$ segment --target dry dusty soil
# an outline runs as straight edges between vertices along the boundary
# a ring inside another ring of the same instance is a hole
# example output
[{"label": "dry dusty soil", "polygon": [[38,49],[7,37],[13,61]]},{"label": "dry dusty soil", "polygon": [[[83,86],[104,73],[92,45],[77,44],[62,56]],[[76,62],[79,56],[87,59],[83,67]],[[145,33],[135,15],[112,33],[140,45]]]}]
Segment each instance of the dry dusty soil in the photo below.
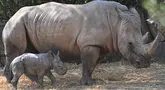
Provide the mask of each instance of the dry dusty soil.
[{"label": "dry dusty soil", "polygon": [[[53,88],[51,85],[51,81],[46,77],[44,77],[44,86],[43,88],[37,87],[37,84],[32,84],[32,82],[25,76],[24,75],[20,78],[18,86],[18,90],[165,90],[165,64],[157,63],[152,63],[150,68],[140,69],[136,69],[130,65],[122,64],[120,60],[119,62],[108,63],[104,63],[98,64],[94,72],[93,73],[93,78],[96,80],[96,84],[88,86],[84,86],[79,84],[79,80],[81,79],[81,64],[78,65],[73,63],[66,63],[67,66],[69,70],[68,71],[66,75],[62,76],[60,76],[54,73],[54,76],[55,74],[57,80],[56,83],[56,88]],[[4,77],[1,72],[0,79],[0,90],[11,90],[12,86],[9,84],[4,83],[6,82],[6,81]]]}]

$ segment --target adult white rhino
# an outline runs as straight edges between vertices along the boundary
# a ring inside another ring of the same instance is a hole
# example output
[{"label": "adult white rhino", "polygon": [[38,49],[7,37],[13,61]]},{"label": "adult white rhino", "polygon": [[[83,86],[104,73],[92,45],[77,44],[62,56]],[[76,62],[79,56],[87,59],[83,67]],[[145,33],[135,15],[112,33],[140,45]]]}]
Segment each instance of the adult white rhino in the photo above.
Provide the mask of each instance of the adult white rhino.
[{"label": "adult white rhino", "polygon": [[89,84],[93,83],[91,75],[96,65],[96,63],[100,56],[110,52],[119,52],[127,59],[131,61],[132,65],[138,68],[150,67],[150,61],[148,57],[153,53],[158,42],[159,38],[157,37],[154,41],[149,44],[143,44],[143,39],[145,40],[147,35],[143,38],[141,32],[141,23],[139,15],[134,8],[129,9],[125,6],[120,4],[121,3],[106,1],[93,1],[82,5],[62,4],[54,2],[47,3],[35,6],[30,6],[24,7],[17,11],[10,19],[5,26],[3,31],[3,35],[2,35],[6,57],[6,61],[4,69],[4,73],[9,83],[13,75],[10,75],[9,65],[14,58],[19,55],[25,52],[32,52],[29,47],[33,46],[38,52],[45,52],[56,47],[60,50],[62,56],[68,55],[73,56],[80,56],[82,61],[82,78],[80,82],[82,84]]}]

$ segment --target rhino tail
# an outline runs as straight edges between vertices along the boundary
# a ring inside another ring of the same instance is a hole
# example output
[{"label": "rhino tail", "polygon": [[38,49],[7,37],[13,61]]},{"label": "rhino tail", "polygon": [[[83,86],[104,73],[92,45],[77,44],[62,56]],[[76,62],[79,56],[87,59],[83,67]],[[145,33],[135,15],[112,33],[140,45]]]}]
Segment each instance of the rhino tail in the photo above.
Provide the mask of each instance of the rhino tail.
[{"label": "rhino tail", "polygon": [[8,78],[10,79],[7,79],[7,82],[10,83],[11,83],[11,82],[13,78],[12,68],[10,64],[9,72],[8,75],[9,73]]}]

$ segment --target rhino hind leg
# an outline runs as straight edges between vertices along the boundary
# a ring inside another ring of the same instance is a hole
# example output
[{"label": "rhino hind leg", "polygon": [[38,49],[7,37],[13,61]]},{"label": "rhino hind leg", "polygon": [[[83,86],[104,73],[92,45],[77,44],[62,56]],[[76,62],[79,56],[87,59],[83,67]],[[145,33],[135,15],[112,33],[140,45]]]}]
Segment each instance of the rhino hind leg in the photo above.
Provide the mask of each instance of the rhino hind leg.
[{"label": "rhino hind leg", "polygon": [[[5,65],[3,71],[4,71],[4,75],[5,75],[8,83],[10,83],[12,78],[13,78],[13,75],[11,70],[10,69],[10,64],[15,57],[19,55],[20,55],[18,49],[17,51],[16,47],[12,46],[9,46],[5,47],[5,49],[6,53],[7,52],[6,56],[6,60]],[[11,45],[11,44],[10,43],[10,45]]]},{"label": "rhino hind leg", "polygon": [[17,84],[20,77],[23,73],[21,74],[22,73],[18,74],[15,74],[12,80],[11,81],[12,86],[13,84],[14,89],[17,89]]},{"label": "rhino hind leg", "polygon": [[[12,62],[14,58],[24,53],[26,49],[27,45],[27,42],[26,37],[27,39],[26,35],[27,37],[26,32],[23,23],[18,23],[17,25],[12,28],[4,28],[3,34],[2,37],[3,35],[2,39],[3,37],[4,51],[6,56],[6,60],[4,68],[4,74],[7,80],[7,82],[11,83],[10,82],[13,76],[11,73],[11,71],[9,67],[10,67],[10,63]],[[9,36],[8,33],[8,29],[12,29],[12,31]],[[9,25],[7,24],[5,27],[6,27]]]},{"label": "rhino hind leg", "polygon": [[24,68],[22,63],[20,63],[18,64],[14,66],[13,65],[12,71],[13,75],[13,79],[11,81],[12,86],[13,84],[14,89],[17,89],[17,84],[19,79],[24,72]]},{"label": "rhino hind leg", "polygon": [[93,84],[94,82],[94,80],[93,80],[91,75],[96,65],[97,61],[99,58],[100,48],[92,46],[87,46],[89,47],[85,47],[81,52],[81,58],[83,67],[82,68],[82,78],[80,82],[80,84],[87,85]]}]

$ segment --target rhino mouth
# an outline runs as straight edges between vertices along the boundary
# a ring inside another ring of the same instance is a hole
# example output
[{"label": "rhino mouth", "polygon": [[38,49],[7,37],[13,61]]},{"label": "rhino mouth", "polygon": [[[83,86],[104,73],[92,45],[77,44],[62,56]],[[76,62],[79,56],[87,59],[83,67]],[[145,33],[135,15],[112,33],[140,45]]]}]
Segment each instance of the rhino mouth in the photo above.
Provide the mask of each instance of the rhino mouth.
[{"label": "rhino mouth", "polygon": [[63,68],[54,68],[54,70],[57,74],[61,75],[65,75],[66,74],[68,69],[65,67],[61,67]]},{"label": "rhino mouth", "polygon": [[150,58],[146,53],[145,55],[139,54],[135,53],[137,52],[131,51],[132,54],[130,60],[131,58],[131,64],[136,68],[145,68],[150,67]]},{"label": "rhino mouth", "polygon": [[150,60],[148,59],[140,58],[136,60],[134,64],[134,67],[139,68],[146,68],[150,67]]}]

